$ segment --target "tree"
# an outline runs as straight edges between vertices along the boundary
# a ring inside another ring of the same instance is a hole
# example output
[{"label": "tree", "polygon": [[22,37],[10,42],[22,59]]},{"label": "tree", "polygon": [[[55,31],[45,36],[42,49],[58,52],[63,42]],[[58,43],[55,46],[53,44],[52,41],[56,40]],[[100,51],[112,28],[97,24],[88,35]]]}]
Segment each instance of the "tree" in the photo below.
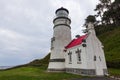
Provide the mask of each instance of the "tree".
[{"label": "tree", "polygon": [[117,26],[120,25],[120,0],[115,0],[115,1],[111,3],[111,0],[99,0],[100,2],[96,7],[95,11],[97,11],[97,13],[96,17],[99,17],[100,15],[102,25],[105,25],[103,24],[108,25],[109,25],[113,24]]},{"label": "tree", "polygon": [[114,21],[115,25],[118,25],[116,26],[120,25],[120,0],[115,0],[115,2],[113,2],[112,7],[113,9],[112,10],[114,11],[114,15],[111,17],[114,17]]},{"label": "tree", "polygon": [[117,26],[120,25],[120,0],[114,0],[116,1],[112,3],[108,10],[104,12],[103,16],[102,21],[107,24],[113,24]]},{"label": "tree", "polygon": [[86,19],[86,23],[92,22],[93,23],[97,22],[96,21],[96,20],[95,16],[91,15],[89,15]]},{"label": "tree", "polygon": [[96,9],[93,10],[97,11],[97,18],[99,15],[101,19],[102,18],[103,8],[102,4],[98,3],[100,4],[96,5]]},{"label": "tree", "polygon": [[109,6],[110,4],[111,6],[111,0],[100,0],[100,1],[104,8],[108,8]]},{"label": "tree", "polygon": [[111,0],[98,0],[101,2],[97,5],[96,6],[95,12],[96,10],[97,12],[97,13],[96,17],[100,17],[101,19],[101,23],[103,24],[104,23],[102,19],[105,11],[108,10],[111,4]]}]

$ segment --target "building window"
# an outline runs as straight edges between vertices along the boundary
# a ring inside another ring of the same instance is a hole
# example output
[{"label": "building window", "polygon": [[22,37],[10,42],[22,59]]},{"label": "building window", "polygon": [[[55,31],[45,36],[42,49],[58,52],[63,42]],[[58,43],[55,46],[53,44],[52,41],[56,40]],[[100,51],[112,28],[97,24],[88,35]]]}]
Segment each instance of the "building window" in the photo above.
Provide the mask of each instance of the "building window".
[{"label": "building window", "polygon": [[94,56],[94,61],[96,61],[96,56]]},{"label": "building window", "polygon": [[86,41],[87,40],[83,39],[82,42],[86,43]]},{"label": "building window", "polygon": [[99,55],[99,59],[101,62],[101,57]]},{"label": "building window", "polygon": [[68,53],[69,59],[69,64],[73,63],[72,62],[72,52],[70,52]]},{"label": "building window", "polygon": [[81,63],[81,50],[77,49],[76,54],[77,52],[77,60],[78,62],[76,63]]},{"label": "building window", "polygon": [[84,47],[88,46],[84,43],[81,45]]}]

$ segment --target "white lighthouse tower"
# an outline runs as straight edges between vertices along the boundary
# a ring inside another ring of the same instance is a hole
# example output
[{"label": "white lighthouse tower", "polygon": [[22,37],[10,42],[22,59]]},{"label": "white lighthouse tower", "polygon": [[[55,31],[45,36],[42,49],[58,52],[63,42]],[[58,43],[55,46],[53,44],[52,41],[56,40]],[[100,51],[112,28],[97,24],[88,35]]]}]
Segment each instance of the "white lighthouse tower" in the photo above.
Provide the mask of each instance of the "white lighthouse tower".
[{"label": "white lighthouse tower", "polygon": [[68,18],[69,11],[66,9],[62,7],[58,9],[57,9],[55,13],[56,15],[55,19],[53,21],[54,25],[53,30],[54,30],[53,37],[51,40],[51,54],[49,63],[48,67],[48,71],[65,71],[65,59],[64,54],[65,56],[64,52],[64,48],[71,40],[71,26],[70,28],[71,21],[69,17]]}]

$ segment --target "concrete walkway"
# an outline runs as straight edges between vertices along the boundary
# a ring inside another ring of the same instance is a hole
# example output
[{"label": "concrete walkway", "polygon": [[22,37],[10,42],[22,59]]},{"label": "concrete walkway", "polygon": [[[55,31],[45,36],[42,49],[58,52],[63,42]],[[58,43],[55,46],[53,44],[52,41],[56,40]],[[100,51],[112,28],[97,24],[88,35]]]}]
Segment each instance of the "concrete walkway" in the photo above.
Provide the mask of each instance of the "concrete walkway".
[{"label": "concrete walkway", "polygon": [[87,78],[75,79],[70,79],[73,80],[117,80],[115,79],[103,77],[95,77],[93,78]]}]

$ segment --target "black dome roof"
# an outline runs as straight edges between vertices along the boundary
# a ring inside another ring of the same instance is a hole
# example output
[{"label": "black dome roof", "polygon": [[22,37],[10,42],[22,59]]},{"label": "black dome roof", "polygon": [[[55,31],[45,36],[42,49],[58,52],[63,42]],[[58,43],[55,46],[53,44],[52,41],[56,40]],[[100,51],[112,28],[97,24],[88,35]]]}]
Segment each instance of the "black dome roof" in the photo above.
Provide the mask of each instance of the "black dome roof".
[{"label": "black dome roof", "polygon": [[65,10],[69,15],[69,11],[65,8],[61,7],[62,8],[57,9],[55,13],[56,13],[60,10]]}]

